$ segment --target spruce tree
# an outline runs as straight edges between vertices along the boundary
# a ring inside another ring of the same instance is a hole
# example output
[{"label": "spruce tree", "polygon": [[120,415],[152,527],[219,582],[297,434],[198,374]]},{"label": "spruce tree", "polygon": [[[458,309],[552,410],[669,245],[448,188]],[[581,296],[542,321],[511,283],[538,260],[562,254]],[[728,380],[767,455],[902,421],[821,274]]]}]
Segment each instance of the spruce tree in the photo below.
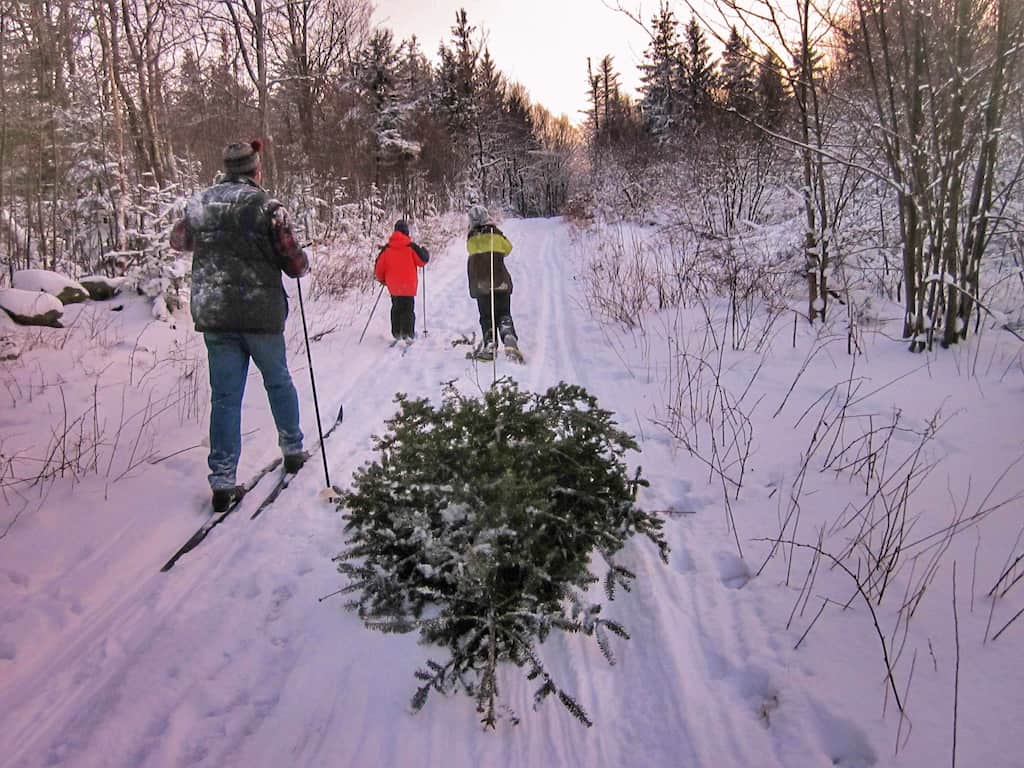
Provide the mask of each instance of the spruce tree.
[{"label": "spruce tree", "polygon": [[735,26],[733,26],[723,52],[720,68],[721,82],[725,106],[734,110],[743,117],[752,117],[755,111],[755,78],[749,42],[739,34]]},{"label": "spruce tree", "polygon": [[680,81],[681,44],[678,35],[678,23],[669,7],[663,1],[658,15],[652,19],[652,37],[639,68],[641,72],[641,104],[645,130],[652,135],[661,136],[670,130],[678,117],[681,106]]},{"label": "spruce tree", "polygon": [[684,33],[683,56],[681,67],[687,106],[698,125],[708,119],[713,103],[713,96],[717,81],[714,65],[711,59],[710,48],[705,35],[695,16],[691,16]]},{"label": "spruce tree", "polygon": [[390,632],[418,632],[423,643],[445,648],[449,658],[430,662],[415,674],[421,683],[413,698],[413,709],[422,708],[431,690],[443,693],[462,690],[475,698],[485,726],[495,726],[498,709],[498,663],[511,662],[538,683],[536,705],[552,694],[583,724],[592,724],[584,708],[552,678],[537,649],[553,629],[593,636],[609,663],[614,663],[609,634],[627,638],[626,628],[606,617],[587,589],[600,578],[589,571],[594,553],[604,558],[604,589],[610,601],[619,587],[628,590],[635,576],[615,558],[629,537],[641,533],[653,542],[664,560],[669,550],[661,532],[662,520],[635,507],[636,487],[647,484],[638,471],[631,477],[621,457],[638,446],[583,388],[563,383],[542,394],[521,392],[513,382],[503,380],[480,399],[464,397],[449,386],[440,407],[398,395],[399,412],[387,422],[388,434],[374,439],[380,459],[361,468],[339,503],[347,510],[348,547],[338,558],[339,570],[351,579],[344,592],[356,595],[348,604],[370,628]]},{"label": "spruce tree", "polygon": [[416,157],[421,149],[418,144],[405,138],[404,133],[406,118],[400,92],[400,76],[401,50],[395,46],[391,30],[381,29],[374,33],[360,54],[357,64],[357,81],[372,116],[372,133],[374,148],[374,171],[373,182],[377,188],[382,188],[385,181],[383,173],[406,160]]},{"label": "spruce tree", "polygon": [[478,102],[477,71],[481,47],[476,40],[476,27],[469,24],[465,9],[460,9],[456,14],[456,23],[451,29],[452,41],[450,47],[442,43],[439,48],[438,95],[438,106],[449,128],[456,137],[466,138],[472,134],[476,126],[479,106]]},{"label": "spruce tree", "polygon": [[772,129],[778,128],[784,117],[786,109],[787,95],[783,80],[782,70],[783,66],[781,60],[773,51],[769,51],[761,61],[759,66],[756,87],[757,117],[760,123],[765,126]]},{"label": "spruce tree", "polygon": [[592,69],[588,59],[588,73],[592,86],[594,112],[591,122],[593,133],[593,144],[595,149],[616,151],[625,148],[636,149],[637,134],[640,128],[631,99],[621,91],[621,77],[614,67],[614,56],[606,55],[599,61],[596,74]]}]

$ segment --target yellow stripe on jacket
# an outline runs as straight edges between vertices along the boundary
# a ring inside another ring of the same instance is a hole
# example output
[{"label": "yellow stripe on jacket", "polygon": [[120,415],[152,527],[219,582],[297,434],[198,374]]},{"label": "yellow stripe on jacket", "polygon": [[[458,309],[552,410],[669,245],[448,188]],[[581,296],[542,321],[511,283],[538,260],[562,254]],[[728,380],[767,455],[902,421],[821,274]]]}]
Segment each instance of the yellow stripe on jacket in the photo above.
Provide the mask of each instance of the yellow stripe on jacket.
[{"label": "yellow stripe on jacket", "polygon": [[467,243],[467,248],[470,255],[486,253],[493,253],[506,256],[511,252],[513,247],[511,243],[504,235],[492,233],[476,233],[469,237]]}]

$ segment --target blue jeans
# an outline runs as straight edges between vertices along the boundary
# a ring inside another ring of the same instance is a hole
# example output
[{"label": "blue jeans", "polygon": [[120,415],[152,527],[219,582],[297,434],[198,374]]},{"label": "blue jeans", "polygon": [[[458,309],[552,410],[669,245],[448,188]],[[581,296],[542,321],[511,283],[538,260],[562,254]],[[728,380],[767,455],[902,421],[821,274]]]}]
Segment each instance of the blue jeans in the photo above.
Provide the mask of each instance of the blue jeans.
[{"label": "blue jeans", "polygon": [[236,471],[241,451],[241,405],[251,358],[261,372],[279,437],[278,443],[284,455],[302,451],[303,437],[299,422],[298,397],[287,366],[284,334],[229,332],[205,332],[204,337],[207,348],[211,393],[209,480],[212,489],[230,488],[236,484]]}]

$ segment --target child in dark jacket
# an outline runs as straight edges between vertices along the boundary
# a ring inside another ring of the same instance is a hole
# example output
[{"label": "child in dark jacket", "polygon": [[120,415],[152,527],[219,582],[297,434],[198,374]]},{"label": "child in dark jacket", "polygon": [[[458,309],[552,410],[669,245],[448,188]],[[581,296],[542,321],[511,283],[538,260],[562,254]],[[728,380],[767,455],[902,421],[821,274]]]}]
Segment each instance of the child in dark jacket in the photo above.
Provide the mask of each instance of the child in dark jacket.
[{"label": "child in dark jacket", "polygon": [[468,212],[470,229],[467,238],[468,263],[467,268],[470,294],[477,302],[483,341],[481,352],[493,351],[496,346],[494,331],[496,327],[498,337],[508,350],[518,349],[518,339],[511,315],[510,303],[513,287],[512,278],[505,265],[505,259],[512,250],[512,244],[493,222],[487,209],[480,205],[473,205]]},{"label": "child in dark jacket", "polygon": [[375,279],[386,286],[392,298],[391,321],[393,337],[397,340],[407,339],[411,341],[415,336],[415,297],[418,287],[417,267],[424,267],[429,260],[429,254],[427,250],[410,239],[408,223],[404,220],[398,220],[387,244],[379,253],[375,265]]}]

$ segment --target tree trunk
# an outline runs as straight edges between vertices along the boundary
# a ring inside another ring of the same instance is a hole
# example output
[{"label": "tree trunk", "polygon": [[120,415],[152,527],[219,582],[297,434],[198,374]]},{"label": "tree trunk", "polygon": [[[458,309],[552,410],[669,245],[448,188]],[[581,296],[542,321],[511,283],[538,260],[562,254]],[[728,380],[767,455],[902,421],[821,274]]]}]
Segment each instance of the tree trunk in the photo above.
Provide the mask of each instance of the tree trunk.
[{"label": "tree trunk", "polygon": [[[233,31],[246,70],[257,91],[260,134],[264,141],[263,162],[264,185],[269,188],[275,184],[277,176],[274,142],[271,129],[267,49],[267,23],[263,0],[222,0],[229,14]],[[240,7],[246,17],[245,21],[239,16],[236,7]]]},{"label": "tree trunk", "polygon": [[801,22],[800,63],[795,92],[800,120],[801,149],[804,187],[803,191],[806,229],[804,240],[805,270],[808,287],[808,321],[812,323],[820,317],[824,319],[825,290],[823,282],[826,265],[825,260],[827,243],[824,236],[827,211],[824,201],[825,189],[824,169],[819,155],[812,147],[821,145],[820,117],[816,113],[817,89],[813,64],[813,52],[810,41],[810,3],[800,0]]},{"label": "tree trunk", "polygon": [[961,257],[961,275],[967,290],[959,296],[957,312],[961,327],[959,331],[960,338],[966,338],[971,313],[980,290],[979,274],[982,257],[988,242],[989,215],[992,205],[999,134],[1006,97],[1006,73],[1012,69],[1024,38],[1020,5],[1007,0],[997,0],[996,39],[993,69],[989,83],[980,153],[971,187],[971,194],[965,217],[967,223]]},{"label": "tree trunk", "polygon": [[[127,247],[127,210],[129,197],[127,188],[128,170],[125,152],[125,134],[122,104],[120,99],[122,91],[115,73],[117,57],[112,40],[108,33],[102,1],[97,0],[94,10],[103,59],[102,71],[107,75],[108,81],[115,86],[110,93],[110,111],[113,117],[117,147],[118,175],[114,206],[114,244],[117,251],[124,251]],[[116,29],[116,21],[111,25]]]}]

